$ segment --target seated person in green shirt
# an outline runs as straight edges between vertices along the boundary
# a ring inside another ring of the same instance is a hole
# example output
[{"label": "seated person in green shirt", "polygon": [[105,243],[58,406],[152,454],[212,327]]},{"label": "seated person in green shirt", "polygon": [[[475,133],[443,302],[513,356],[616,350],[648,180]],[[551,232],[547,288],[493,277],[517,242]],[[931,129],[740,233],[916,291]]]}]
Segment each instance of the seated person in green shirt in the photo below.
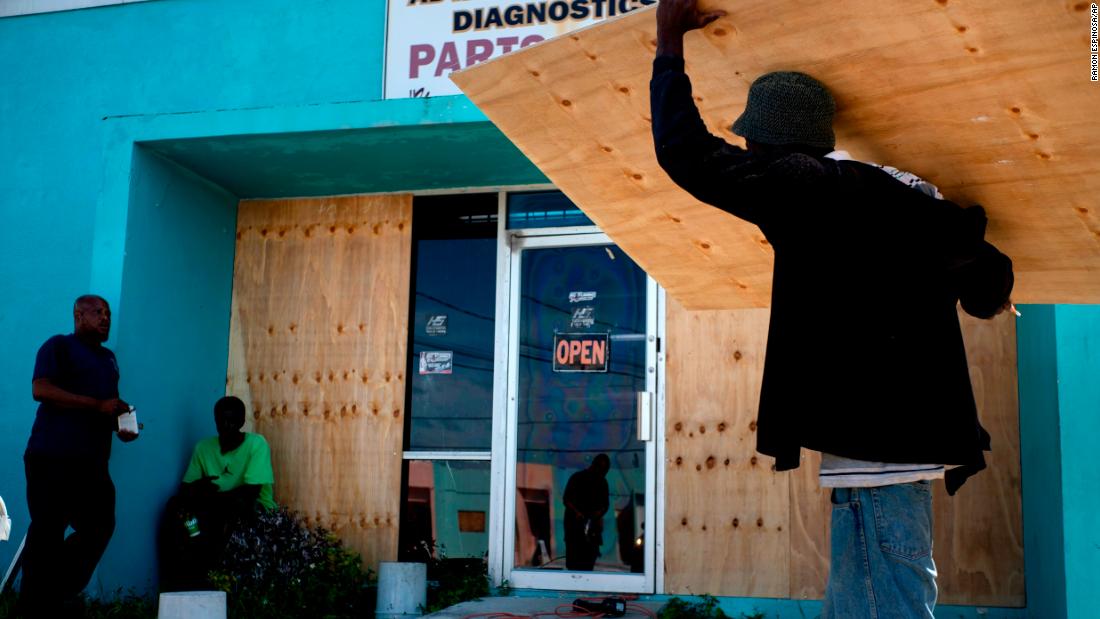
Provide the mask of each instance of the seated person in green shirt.
[{"label": "seated person in green shirt", "polygon": [[245,405],[238,397],[229,396],[219,399],[213,409],[218,435],[201,440],[195,447],[188,467],[183,477],[184,495],[201,496],[217,491],[214,499],[235,508],[249,508],[255,502],[267,510],[275,507],[272,492],[273,474],[269,447],[263,435],[241,432],[245,419]]},{"label": "seated person in green shirt", "polygon": [[209,588],[205,577],[220,559],[226,542],[234,527],[246,521],[260,509],[276,508],[272,493],[273,474],[269,447],[263,435],[241,432],[245,419],[245,406],[239,398],[230,396],[219,399],[214,406],[214,420],[219,434],[199,441],[196,445],[183,478],[179,493],[169,501],[161,534],[161,584],[164,591],[202,589]]}]

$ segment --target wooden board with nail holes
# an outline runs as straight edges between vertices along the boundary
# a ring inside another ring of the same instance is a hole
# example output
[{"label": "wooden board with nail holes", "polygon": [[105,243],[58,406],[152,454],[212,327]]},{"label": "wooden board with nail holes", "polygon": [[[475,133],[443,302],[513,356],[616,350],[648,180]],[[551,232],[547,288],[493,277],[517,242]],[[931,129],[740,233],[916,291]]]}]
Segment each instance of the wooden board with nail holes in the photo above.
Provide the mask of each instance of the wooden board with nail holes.
[{"label": "wooden board with nail holes", "polygon": [[[728,9],[730,15],[686,38],[686,58],[698,104],[711,131],[731,141],[740,140],[726,130],[741,112],[751,79],[770,70],[797,69],[815,75],[832,88],[838,103],[837,142],[857,159],[887,163],[925,176],[961,205],[981,203],[991,215],[988,237],[1014,259],[1017,277],[1015,300],[1032,303],[1100,303],[1100,121],[1100,87],[1089,79],[1088,3],[1020,0],[856,0],[836,4],[803,0],[712,0],[703,7]],[[656,163],[650,134],[648,84],[655,45],[655,10],[644,9],[453,74],[452,79],[537,166],[685,307],[696,309],[763,307],[769,303],[772,256],[757,228],[701,204],[673,185]]]},{"label": "wooden board with nail holes", "polygon": [[[767,310],[689,311],[670,300],[667,323],[668,389],[666,396],[666,592],[813,599],[823,598],[828,575],[830,503],[817,478],[820,455],[806,450],[801,468],[787,473],[771,473],[771,459],[755,453],[754,425],[768,322]],[[1025,604],[1015,333],[1015,318],[1003,315],[989,322],[961,316],[972,380],[983,424],[992,436],[993,451],[987,455],[988,469],[970,480],[955,497],[948,497],[939,481],[934,485],[935,554],[941,603],[1018,607]]]},{"label": "wooden board with nail holes", "polygon": [[376,569],[379,561],[396,560],[401,476],[411,237],[411,196],[357,196],[353,197],[241,202],[239,206],[227,392],[246,401],[252,429],[264,435],[272,446],[276,500],[301,513],[309,523],[329,528],[364,558],[364,565]]},{"label": "wooden board with nail holes", "polygon": [[782,598],[789,595],[789,525],[788,475],[771,471],[772,460],[755,452],[755,423],[769,317],[767,309],[689,312],[670,299],[667,322],[666,467],[665,496],[665,590],[670,593],[728,595]]}]

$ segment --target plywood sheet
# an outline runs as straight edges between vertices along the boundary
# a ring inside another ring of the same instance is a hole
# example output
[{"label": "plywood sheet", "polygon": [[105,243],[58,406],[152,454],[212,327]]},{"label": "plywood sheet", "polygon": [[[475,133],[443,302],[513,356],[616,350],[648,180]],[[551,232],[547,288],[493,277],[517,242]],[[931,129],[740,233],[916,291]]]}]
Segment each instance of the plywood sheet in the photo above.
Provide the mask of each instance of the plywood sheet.
[{"label": "plywood sheet", "polygon": [[[737,142],[726,129],[741,112],[751,79],[770,70],[797,69],[813,74],[830,86],[838,102],[837,143],[859,159],[886,163],[918,173],[939,185],[947,196],[963,204],[982,203],[991,214],[989,237],[1014,259],[1017,273],[1016,301],[1039,303],[1100,303],[1100,125],[1094,115],[1100,107],[1100,85],[1089,81],[1088,2],[1017,0],[855,0],[825,3],[808,0],[713,0],[702,5],[726,9],[731,15],[686,39],[686,57],[697,101],[712,132]],[[701,204],[674,186],[656,163],[650,136],[648,83],[655,44],[655,10],[648,9],[546,42],[452,75],[452,79],[537,166],[684,306],[693,309],[761,307],[769,303],[771,254],[757,228]]]},{"label": "plywood sheet", "polygon": [[396,560],[400,491],[411,237],[411,198],[407,196],[358,196],[322,199],[242,202],[239,208],[228,391],[246,400],[253,429],[265,435],[273,449],[276,500],[302,513],[312,523],[328,527],[363,556],[365,565],[376,568],[380,560]]},{"label": "plywood sheet", "polygon": [[790,473],[790,530],[791,558],[790,562],[791,580],[790,597],[794,599],[820,599],[824,597],[829,572],[830,554],[830,525],[831,511],[830,492],[820,487],[818,478],[821,459],[820,453],[803,449],[801,466]]},{"label": "plywood sheet", "polygon": [[1025,596],[1018,391],[1015,317],[1003,315],[991,321],[974,319],[960,312],[974,392],[983,424],[991,436],[992,451],[986,454],[988,469],[971,478],[954,497],[948,497],[942,484],[936,484],[934,499],[935,512],[934,556],[938,569],[942,603],[1021,607],[1025,605]]},{"label": "plywood sheet", "polygon": [[[991,321],[976,320],[960,312],[972,381],[982,421],[992,436],[993,451],[987,455],[988,469],[970,480],[955,497],[948,497],[941,482],[935,485],[934,512],[934,556],[939,572],[940,599],[941,603],[1020,607],[1025,604],[1024,561],[1022,542],[1021,481],[1017,390],[1015,319],[1003,315]],[[789,473],[789,548],[790,598],[819,599],[824,596],[829,570],[829,521],[831,509],[827,492],[819,487],[820,454],[803,449],[802,467]],[[716,321],[727,314],[725,330],[747,328],[766,329],[766,325],[751,325],[731,319],[740,312],[695,312]],[[668,493],[715,492],[714,487],[691,491],[669,486]],[[677,366],[678,371],[705,372],[701,366],[689,369]],[[717,339],[732,337],[727,332],[708,335]],[[747,388],[758,393],[758,384]],[[670,532],[677,523],[669,522]],[[711,563],[708,569],[721,569]],[[728,594],[744,595],[739,590]],[[670,341],[670,350],[677,345]]]},{"label": "plywood sheet", "polygon": [[762,597],[787,597],[789,589],[789,544],[788,473],[776,474],[771,467],[771,459],[755,454],[755,422],[768,320],[767,309],[732,312],[689,312],[670,300],[667,322],[666,466],[665,581],[668,593],[727,595]]}]

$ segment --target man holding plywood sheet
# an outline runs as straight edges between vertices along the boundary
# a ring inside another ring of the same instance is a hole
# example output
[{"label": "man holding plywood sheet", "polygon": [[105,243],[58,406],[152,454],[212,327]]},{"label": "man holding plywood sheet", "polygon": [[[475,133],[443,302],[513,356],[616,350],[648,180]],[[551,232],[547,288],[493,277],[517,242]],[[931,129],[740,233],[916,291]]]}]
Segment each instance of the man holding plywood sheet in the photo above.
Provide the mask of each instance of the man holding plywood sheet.
[{"label": "man holding plywood sheet", "polygon": [[709,133],[696,107],[683,59],[683,34],[711,23],[726,13],[699,11],[695,0],[663,0],[658,11],[658,40],[651,87],[653,133],[658,161],[674,182],[700,200],[758,226],[775,252],[771,319],[757,425],[757,450],[776,459],[776,471],[799,467],[801,447],[823,452],[821,485],[833,488],[832,561],[823,617],[931,617],[936,598],[935,568],[931,555],[931,479],[945,478],[951,494],[985,465],[982,452],[989,449],[989,436],[979,423],[955,305],[975,316],[989,319],[1011,307],[1012,262],[984,239],[986,216],[981,207],[964,208],[943,199],[931,184],[896,169],[852,161],[835,148],[832,122],[835,105],[826,87],[808,75],[788,71],[764,74],[751,86],[745,111],[732,128],[746,140],[747,149],[738,148]]}]

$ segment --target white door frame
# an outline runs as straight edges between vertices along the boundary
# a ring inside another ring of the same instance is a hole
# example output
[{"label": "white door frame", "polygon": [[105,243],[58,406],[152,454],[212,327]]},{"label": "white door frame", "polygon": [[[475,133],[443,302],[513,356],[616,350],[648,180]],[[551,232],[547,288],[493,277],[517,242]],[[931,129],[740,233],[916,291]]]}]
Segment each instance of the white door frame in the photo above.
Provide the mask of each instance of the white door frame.
[{"label": "white door frame", "polygon": [[647,316],[646,391],[653,394],[652,436],[646,448],[645,567],[644,574],[556,571],[515,568],[514,561],[516,424],[517,404],[514,393],[518,379],[519,324],[511,319],[518,308],[520,284],[520,252],[524,249],[543,247],[564,247],[614,243],[594,226],[567,228],[507,230],[505,196],[502,191],[498,222],[498,262],[494,402],[490,508],[489,573],[494,586],[500,586],[506,579],[511,587],[576,591],[610,591],[628,593],[654,593],[663,590],[664,521],[664,361],[665,293],[652,278],[647,276]]}]

